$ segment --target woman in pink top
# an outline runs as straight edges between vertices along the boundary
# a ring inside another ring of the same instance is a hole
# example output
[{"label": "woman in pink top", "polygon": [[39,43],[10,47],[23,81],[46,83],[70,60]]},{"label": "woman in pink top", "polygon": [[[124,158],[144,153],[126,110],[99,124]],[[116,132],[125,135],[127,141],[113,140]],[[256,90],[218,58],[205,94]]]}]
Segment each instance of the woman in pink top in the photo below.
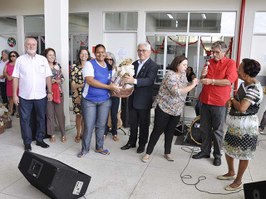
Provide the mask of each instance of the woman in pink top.
[{"label": "woman in pink top", "polygon": [[12,75],[14,68],[17,57],[19,57],[19,54],[15,51],[11,51],[8,56],[9,61],[6,65],[4,69],[4,74],[6,78],[6,94],[8,98],[8,104],[9,102],[8,108],[11,115],[14,115],[15,110],[14,112],[13,108],[14,106],[13,99],[13,90],[12,85],[13,79]]}]

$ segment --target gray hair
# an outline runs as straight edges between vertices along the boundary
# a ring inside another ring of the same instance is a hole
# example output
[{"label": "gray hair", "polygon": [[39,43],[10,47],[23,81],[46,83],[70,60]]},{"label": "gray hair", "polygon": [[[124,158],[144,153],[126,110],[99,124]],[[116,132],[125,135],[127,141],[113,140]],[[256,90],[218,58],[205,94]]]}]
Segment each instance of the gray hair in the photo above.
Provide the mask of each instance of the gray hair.
[{"label": "gray hair", "polygon": [[140,46],[144,46],[146,50],[150,50],[149,51],[151,50],[151,45],[149,43],[145,42],[141,43],[140,44],[139,42],[138,47]]},{"label": "gray hair", "polygon": [[5,49],[1,51],[1,53],[5,53],[5,54],[9,55],[10,51],[6,49]]},{"label": "gray hair", "polygon": [[221,41],[217,41],[213,43],[211,47],[211,49],[215,48],[219,48],[221,51],[225,53],[227,49],[227,44],[226,46],[225,42]]},{"label": "gray hair", "polygon": [[112,58],[113,60],[113,66],[116,66],[116,59],[113,53],[109,52],[106,52],[106,56],[108,56]]},{"label": "gray hair", "polygon": [[28,41],[28,40],[32,39],[36,41],[37,44],[37,40],[33,37],[27,37],[24,42],[24,45],[26,45]]}]

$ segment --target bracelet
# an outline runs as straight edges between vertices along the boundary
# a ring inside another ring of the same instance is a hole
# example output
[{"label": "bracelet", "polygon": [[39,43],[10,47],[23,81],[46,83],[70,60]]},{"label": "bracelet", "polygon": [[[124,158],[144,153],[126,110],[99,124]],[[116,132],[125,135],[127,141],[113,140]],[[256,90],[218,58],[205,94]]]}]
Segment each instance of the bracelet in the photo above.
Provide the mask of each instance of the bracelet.
[{"label": "bracelet", "polygon": [[47,92],[47,94],[49,94],[53,95],[53,93],[51,92]]},{"label": "bracelet", "polygon": [[212,79],[212,85],[216,84],[215,83],[215,79]]}]

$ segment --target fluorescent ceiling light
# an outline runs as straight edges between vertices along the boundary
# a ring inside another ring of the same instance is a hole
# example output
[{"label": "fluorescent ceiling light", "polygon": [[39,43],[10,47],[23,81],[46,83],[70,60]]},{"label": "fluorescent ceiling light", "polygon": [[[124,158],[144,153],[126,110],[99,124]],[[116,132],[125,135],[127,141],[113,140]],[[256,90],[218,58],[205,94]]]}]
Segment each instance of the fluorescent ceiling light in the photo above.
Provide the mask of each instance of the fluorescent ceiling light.
[{"label": "fluorescent ceiling light", "polygon": [[167,14],[167,15],[170,19],[174,19],[173,18],[172,14]]},{"label": "fluorescent ceiling light", "polygon": [[205,14],[201,14],[202,18],[205,19],[206,19],[206,15]]}]

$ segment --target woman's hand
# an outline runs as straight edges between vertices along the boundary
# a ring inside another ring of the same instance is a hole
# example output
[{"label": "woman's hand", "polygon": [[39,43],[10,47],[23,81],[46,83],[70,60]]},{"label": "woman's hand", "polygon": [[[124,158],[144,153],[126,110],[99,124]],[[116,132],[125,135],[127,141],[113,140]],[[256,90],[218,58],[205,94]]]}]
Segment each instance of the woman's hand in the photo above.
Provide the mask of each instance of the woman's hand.
[{"label": "woman's hand", "polygon": [[117,93],[121,90],[120,89],[116,84],[111,83],[110,85],[109,83],[109,90],[113,91],[113,92]]},{"label": "woman's hand", "polygon": [[232,99],[234,98],[230,98],[226,103],[226,107],[228,108],[232,107]]},{"label": "woman's hand", "polygon": [[195,77],[192,81],[192,85],[195,87],[199,82],[200,81],[196,78]]}]

